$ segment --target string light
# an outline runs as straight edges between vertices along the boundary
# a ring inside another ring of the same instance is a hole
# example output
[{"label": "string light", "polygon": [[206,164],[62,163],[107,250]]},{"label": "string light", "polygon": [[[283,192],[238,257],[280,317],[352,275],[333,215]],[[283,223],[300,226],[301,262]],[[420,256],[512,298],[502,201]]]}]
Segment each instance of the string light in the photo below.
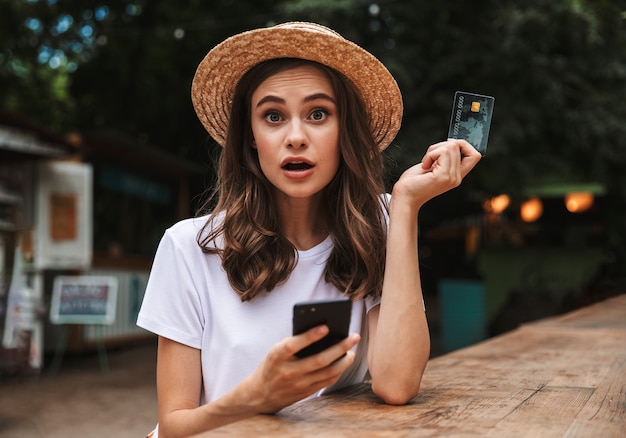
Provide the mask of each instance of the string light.
[{"label": "string light", "polygon": [[542,216],[543,212],[543,204],[540,198],[535,196],[523,202],[520,208],[520,213],[521,217],[524,222],[534,222]]},{"label": "string light", "polygon": [[581,213],[590,209],[594,202],[594,196],[592,192],[587,191],[585,192],[573,192],[567,193],[564,200],[567,210],[572,213]]},{"label": "string light", "polygon": [[506,210],[510,204],[510,196],[506,194],[502,194],[490,198],[484,201],[482,205],[485,212],[499,214]]}]

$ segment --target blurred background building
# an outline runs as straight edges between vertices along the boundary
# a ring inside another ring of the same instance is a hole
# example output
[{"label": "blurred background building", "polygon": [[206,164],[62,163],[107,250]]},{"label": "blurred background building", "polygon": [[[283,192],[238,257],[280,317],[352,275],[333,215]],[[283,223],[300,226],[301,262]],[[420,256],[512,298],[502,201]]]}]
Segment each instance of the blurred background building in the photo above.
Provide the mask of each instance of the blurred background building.
[{"label": "blurred background building", "polygon": [[196,164],[141,146],[115,132],[97,132],[81,135],[74,134],[67,139],[47,131],[13,114],[2,112],[0,118],[0,313],[2,340],[0,365],[7,370],[25,367],[37,370],[42,367],[45,353],[54,351],[60,342],[61,330],[48,319],[56,278],[62,276],[87,277],[113,277],[118,285],[113,322],[103,326],[88,324],[70,324],[68,333],[63,333],[63,349],[78,351],[91,348],[100,340],[109,345],[132,342],[148,336],[135,325],[154,251],[164,229],[176,221],[190,215],[190,184],[202,171]]}]

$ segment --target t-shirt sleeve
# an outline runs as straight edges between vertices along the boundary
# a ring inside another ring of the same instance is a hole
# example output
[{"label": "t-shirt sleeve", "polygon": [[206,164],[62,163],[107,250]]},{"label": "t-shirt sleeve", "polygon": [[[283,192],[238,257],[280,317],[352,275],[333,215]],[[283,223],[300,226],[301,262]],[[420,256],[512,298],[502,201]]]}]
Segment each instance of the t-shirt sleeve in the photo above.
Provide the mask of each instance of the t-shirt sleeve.
[{"label": "t-shirt sleeve", "polygon": [[378,305],[380,305],[381,301],[381,296],[373,297],[369,296],[365,298],[365,305],[366,315],[370,310]]},{"label": "t-shirt sleeve", "polygon": [[137,325],[160,336],[167,338],[194,348],[200,348],[205,321],[201,298],[195,285],[189,258],[171,231],[167,230],[161,240],[156,252],[137,321]]}]

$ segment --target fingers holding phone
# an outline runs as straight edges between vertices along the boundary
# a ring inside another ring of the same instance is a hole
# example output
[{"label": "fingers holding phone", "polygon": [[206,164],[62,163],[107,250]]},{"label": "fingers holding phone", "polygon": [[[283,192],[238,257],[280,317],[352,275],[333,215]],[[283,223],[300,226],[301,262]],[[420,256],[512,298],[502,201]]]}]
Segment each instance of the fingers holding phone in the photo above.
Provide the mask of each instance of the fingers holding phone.
[{"label": "fingers holding phone", "polygon": [[351,299],[339,299],[334,300],[302,302],[295,304],[293,310],[293,331],[294,338],[304,338],[308,343],[298,350],[294,356],[302,360],[311,372],[321,371],[321,375],[326,375],[330,378],[337,377],[355,361],[355,354],[350,351],[361,339],[357,333],[349,334],[352,305]]},{"label": "fingers holding phone", "polygon": [[349,334],[349,327],[351,311],[351,301],[346,302],[316,302],[300,303],[294,306],[293,329],[293,336],[287,338],[272,347],[263,361],[251,376],[247,378],[244,384],[248,389],[244,392],[253,394],[253,399],[261,402],[264,414],[273,412],[313,394],[322,389],[335,383],[344,371],[354,363],[355,353],[350,350],[360,341],[360,336],[355,333]]},{"label": "fingers holding phone", "polygon": [[[303,346],[292,356],[299,362],[307,362],[311,371],[315,369],[330,365],[349,355],[354,356],[353,347],[357,345],[360,340],[360,335],[356,333],[350,333],[345,337],[336,341],[332,339],[327,326],[321,325],[303,333],[293,336],[294,344]],[[328,333],[324,337],[319,337],[321,333]]]},{"label": "fingers holding phone", "polygon": [[268,354],[269,359],[277,361],[284,361],[290,359],[302,359],[324,353],[323,358],[330,358],[328,365],[343,356],[359,342],[360,337],[357,333],[349,334],[351,316],[352,302],[348,299],[338,299],[340,300],[313,301],[296,303],[293,308],[292,331],[292,337],[287,338],[273,347]]}]

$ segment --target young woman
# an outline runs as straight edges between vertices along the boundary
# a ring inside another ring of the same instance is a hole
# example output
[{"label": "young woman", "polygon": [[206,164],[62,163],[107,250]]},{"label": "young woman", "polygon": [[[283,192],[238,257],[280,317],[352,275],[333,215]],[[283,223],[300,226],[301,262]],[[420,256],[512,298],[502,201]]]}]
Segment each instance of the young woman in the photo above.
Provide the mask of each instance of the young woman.
[{"label": "young woman", "polygon": [[[418,210],[430,199],[457,186],[481,157],[466,141],[451,140],[431,146],[420,163],[407,170],[396,182],[391,195],[384,194],[382,150],[393,140],[400,126],[403,105],[397,84],[384,66],[368,52],[329,29],[312,23],[288,23],[235,35],[212,49],[198,67],[192,87],[192,100],[200,120],[223,149],[219,166],[215,208],[211,199],[198,217],[180,222],[166,231],[158,249],[137,324],[159,335],[157,375],[160,436],[164,437],[187,436],[261,413],[273,413],[297,401],[371,378],[373,392],[388,404],[404,404],[417,395],[430,350],[429,335],[421,288],[418,258]],[[351,334],[341,342],[313,356],[301,359],[294,354],[328,334],[327,326],[316,327],[300,335],[291,336],[292,307],[296,302],[346,297],[352,300]]]}]

